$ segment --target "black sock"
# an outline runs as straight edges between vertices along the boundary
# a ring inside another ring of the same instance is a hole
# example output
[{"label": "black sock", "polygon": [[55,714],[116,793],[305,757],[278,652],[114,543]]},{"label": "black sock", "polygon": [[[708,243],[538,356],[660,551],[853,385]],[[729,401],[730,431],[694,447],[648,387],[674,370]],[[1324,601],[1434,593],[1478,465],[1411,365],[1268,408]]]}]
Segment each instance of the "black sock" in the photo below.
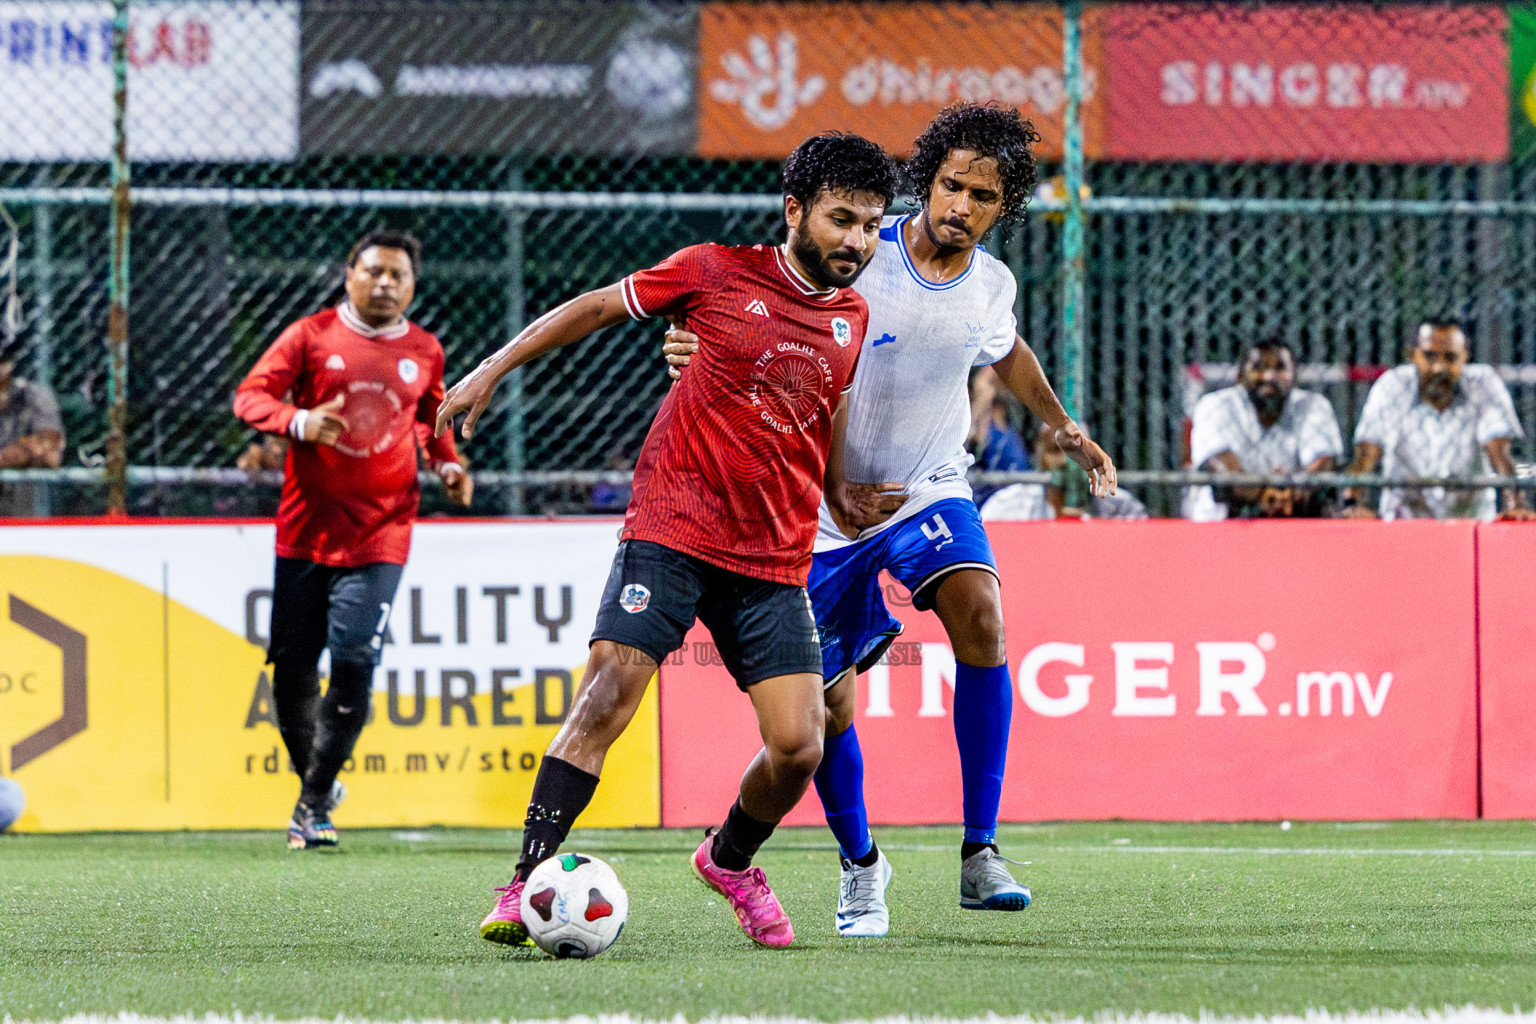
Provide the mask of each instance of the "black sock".
[{"label": "black sock", "polygon": [[777,824],[762,821],[744,813],[738,800],[733,805],[722,828],[715,835],[711,853],[712,858],[718,866],[730,871],[743,871],[750,867],[753,857],[775,830]]},{"label": "black sock", "polygon": [[348,759],[367,720],[374,668],[370,663],[333,662],[330,680],[317,717],[313,753],[304,777],[301,799],[312,807],[327,801],[337,774]]},{"label": "black sock", "polygon": [[851,860],[850,863],[860,867],[869,867],[875,864],[879,857],[879,850],[877,844],[872,841],[868,852],[862,857]]},{"label": "black sock", "polygon": [[528,808],[520,856],[515,869],[515,879],[525,880],[537,864],[553,855],[564,841],[577,817],[583,812],[593,797],[599,778],[560,759],[546,755],[541,762]]},{"label": "black sock", "polygon": [[302,780],[311,762],[316,720],[320,698],[318,669],[312,664],[307,666],[287,661],[277,661],[273,667],[273,705],[280,733],[291,762]]},{"label": "black sock", "polygon": [[998,846],[994,843],[963,842],[961,849],[961,859],[964,861],[984,849],[991,849],[994,853],[998,853]]}]

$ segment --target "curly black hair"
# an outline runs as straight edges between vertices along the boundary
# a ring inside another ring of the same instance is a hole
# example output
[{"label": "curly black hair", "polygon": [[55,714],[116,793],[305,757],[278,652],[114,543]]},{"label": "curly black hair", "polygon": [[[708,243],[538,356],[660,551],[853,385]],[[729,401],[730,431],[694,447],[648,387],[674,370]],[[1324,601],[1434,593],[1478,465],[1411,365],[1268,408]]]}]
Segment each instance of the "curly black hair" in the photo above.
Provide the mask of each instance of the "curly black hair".
[{"label": "curly black hair", "polygon": [[996,160],[1003,183],[1003,202],[998,221],[1007,222],[1022,213],[1038,178],[1033,148],[1041,139],[1031,123],[1016,109],[991,103],[983,104],[962,102],[945,107],[914,142],[913,151],[906,168],[917,204],[923,207],[928,201],[936,174],[953,149],[969,150]]},{"label": "curly black hair", "polygon": [[413,235],[408,232],[389,229],[375,229],[367,233],[355,242],[348,254],[346,265],[349,269],[355,265],[359,256],[365,250],[374,246],[403,250],[408,254],[414,274],[420,275],[422,256],[422,243]]},{"label": "curly black hair", "polygon": [[879,196],[887,207],[898,193],[898,172],[894,161],[879,145],[856,134],[830,131],[806,139],[786,159],[782,167],[783,193],[808,207],[822,191],[850,194],[864,192]]}]

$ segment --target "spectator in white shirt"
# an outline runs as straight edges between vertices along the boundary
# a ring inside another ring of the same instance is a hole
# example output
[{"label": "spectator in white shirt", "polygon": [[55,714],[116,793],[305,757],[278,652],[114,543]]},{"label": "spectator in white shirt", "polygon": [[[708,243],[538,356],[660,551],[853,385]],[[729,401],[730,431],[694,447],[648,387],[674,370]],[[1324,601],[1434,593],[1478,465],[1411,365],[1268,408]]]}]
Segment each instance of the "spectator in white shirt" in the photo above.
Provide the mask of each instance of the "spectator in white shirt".
[{"label": "spectator in white shirt", "polygon": [[[1294,474],[1329,471],[1343,454],[1342,436],[1330,401],[1318,394],[1295,389],[1295,358],[1288,342],[1269,338],[1250,347],[1243,356],[1237,385],[1203,395],[1193,413],[1190,460],[1197,469],[1211,473]],[[1321,500],[1314,492],[1293,487],[1221,486],[1200,488],[1186,497],[1186,515],[1208,522],[1232,517],[1319,515]]]},{"label": "spectator in white shirt", "polygon": [[[1510,395],[1492,366],[1468,363],[1468,344],[1464,327],[1450,319],[1424,322],[1417,330],[1410,363],[1390,370],[1373,384],[1355,432],[1355,451],[1350,473],[1371,473],[1379,467],[1386,476],[1442,478],[1494,474],[1514,476],[1511,442],[1523,435]],[[1377,511],[1365,506],[1357,489],[1347,489],[1342,496],[1345,515],[1372,518],[1474,518],[1489,522],[1497,517],[1497,496],[1492,488],[1434,488],[1383,488]],[[1527,519],[1534,515],[1521,507],[1517,495],[1510,489],[1504,518]]]}]

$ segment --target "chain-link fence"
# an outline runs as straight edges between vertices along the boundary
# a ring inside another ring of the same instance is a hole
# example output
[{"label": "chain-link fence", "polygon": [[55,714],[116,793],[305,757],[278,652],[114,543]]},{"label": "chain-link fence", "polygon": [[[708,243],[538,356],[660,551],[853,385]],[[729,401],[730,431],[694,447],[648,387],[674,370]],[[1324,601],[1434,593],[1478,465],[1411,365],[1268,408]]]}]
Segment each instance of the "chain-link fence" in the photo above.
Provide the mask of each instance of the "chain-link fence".
[{"label": "chain-link fence", "polygon": [[[191,482],[164,469],[229,470],[254,436],[228,410],[234,385],[287,323],[339,300],[341,264],[350,241],[374,226],[406,227],[424,239],[427,261],[411,318],[443,339],[451,381],[541,310],[698,241],[755,242],[778,238],[777,161],[805,135],[834,126],[868,134],[900,156],[937,109],[958,98],[1016,104],[1040,128],[1043,178],[1061,173],[1070,97],[1080,95],[1080,140],[1087,159],[1085,260],[1064,253],[1060,186],[992,245],[1019,279],[1018,324],[1061,389],[1069,367],[1082,416],[1156,513],[1179,514],[1190,467],[1191,380],[1221,383],[1253,341],[1276,336],[1292,345],[1304,388],[1320,373],[1343,439],[1342,470],[1373,375],[1400,363],[1422,318],[1456,316],[1466,323],[1474,360],[1503,367],[1520,423],[1536,425],[1536,333],[1535,12],[1489,4],[883,4],[609,3],[398,0],[133,2],[127,46],[127,152],[133,176],[126,443],[132,511],[237,514],[270,510],[276,491],[232,472]],[[112,3],[99,0],[0,0],[0,200],[15,220],[21,323],[5,344],[20,377],[51,388],[60,405],[69,480],[30,490],[31,507],[56,513],[100,511],[110,372],[105,345],[111,248]],[[486,476],[475,511],[613,508],[623,502],[621,482],[666,387],[653,323],[608,331],[517,374],[467,454]],[[1081,337],[1063,329],[1063,283],[1081,265],[1085,291]],[[1082,76],[1063,75],[1067,19],[1081,27]]]}]

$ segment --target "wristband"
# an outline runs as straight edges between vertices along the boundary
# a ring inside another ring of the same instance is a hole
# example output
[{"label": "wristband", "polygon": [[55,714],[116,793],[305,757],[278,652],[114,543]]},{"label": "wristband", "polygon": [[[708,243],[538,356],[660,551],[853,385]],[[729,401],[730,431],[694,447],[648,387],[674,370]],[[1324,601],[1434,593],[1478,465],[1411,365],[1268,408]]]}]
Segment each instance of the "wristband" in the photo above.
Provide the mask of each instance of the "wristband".
[{"label": "wristband", "polygon": [[308,410],[300,409],[295,414],[290,421],[288,428],[288,433],[295,439],[303,441],[304,437],[304,430],[309,414]]}]

